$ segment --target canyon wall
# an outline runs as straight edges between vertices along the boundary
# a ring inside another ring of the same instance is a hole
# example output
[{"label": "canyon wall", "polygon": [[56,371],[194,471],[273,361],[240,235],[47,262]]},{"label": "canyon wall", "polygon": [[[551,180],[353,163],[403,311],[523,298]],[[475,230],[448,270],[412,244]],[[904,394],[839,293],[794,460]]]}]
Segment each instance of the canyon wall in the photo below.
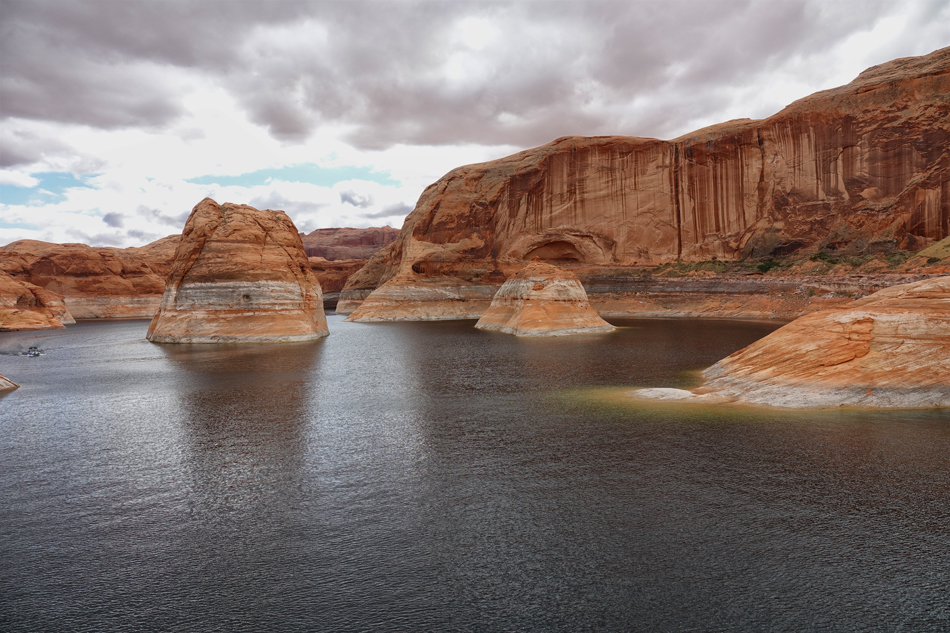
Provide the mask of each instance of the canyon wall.
[{"label": "canyon wall", "polygon": [[352,311],[372,290],[397,277],[417,288],[444,277],[493,289],[534,257],[559,265],[610,266],[654,265],[674,261],[762,259],[826,251],[847,255],[922,249],[950,235],[950,51],[949,47],[921,57],[896,60],[864,71],[850,84],[800,99],[769,119],[733,121],[696,131],[671,141],[628,137],[567,137],[499,160],[457,168],[426,189],[393,244],[381,250],[347,282],[337,311]]},{"label": "canyon wall", "polygon": [[398,230],[388,226],[359,229],[351,228],[332,228],[318,229],[306,234],[300,233],[307,256],[322,258],[329,261],[344,260],[368,259],[382,248],[392,243],[398,234]]},{"label": "canyon wall", "polygon": [[150,323],[146,338],[155,343],[227,343],[244,342],[265,343],[315,340],[328,334],[320,286],[306,257],[301,239],[291,220],[282,211],[258,210],[248,206],[227,203],[220,205],[206,197],[193,209],[185,225],[167,281],[160,308]]},{"label": "canyon wall", "polygon": [[15,279],[35,285],[62,296],[66,306],[74,318],[151,318],[159,306],[164,289],[165,278],[169,271],[180,236],[174,234],[145,246],[122,249],[107,247],[93,247],[78,243],[56,244],[32,240],[20,240],[0,248],[0,269]]},{"label": "canyon wall", "polygon": [[61,328],[67,324],[76,323],[65,304],[63,296],[30,283],[16,279],[0,270],[0,332],[7,331]]}]

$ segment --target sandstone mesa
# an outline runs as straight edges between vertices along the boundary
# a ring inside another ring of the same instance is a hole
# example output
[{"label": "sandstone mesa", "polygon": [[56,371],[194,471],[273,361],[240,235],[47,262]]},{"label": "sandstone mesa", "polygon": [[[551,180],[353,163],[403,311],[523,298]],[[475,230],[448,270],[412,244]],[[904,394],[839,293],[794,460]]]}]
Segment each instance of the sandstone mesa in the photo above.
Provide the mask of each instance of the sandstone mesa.
[{"label": "sandstone mesa", "polygon": [[556,336],[611,332],[616,328],[603,320],[590,306],[586,293],[577,276],[570,272],[544,262],[532,262],[508,279],[493,297],[491,304],[476,324],[476,328],[529,337]]},{"label": "sandstone mesa", "polygon": [[[653,265],[682,261],[761,259],[825,251],[847,256],[920,250],[949,236],[950,221],[950,47],[921,57],[900,59],[865,70],[851,84],[805,97],[765,120],[737,120],[706,128],[670,141],[629,137],[567,137],[499,160],[456,168],[425,190],[393,244],[379,251],[345,286],[337,311],[351,314],[363,300],[376,299],[372,318],[469,318],[484,311],[486,301],[509,275],[535,257],[560,265],[586,267],[588,272],[620,266]],[[455,304],[470,298],[475,303],[467,309]],[[412,310],[400,310],[400,297],[412,305]]]},{"label": "sandstone mesa", "polygon": [[207,198],[196,205],[188,219],[177,248],[160,307],[150,323],[146,338],[157,343],[186,343],[285,342],[315,340],[328,334],[320,286],[310,267],[299,233],[283,211],[258,210],[248,206],[227,203],[220,205]]}]

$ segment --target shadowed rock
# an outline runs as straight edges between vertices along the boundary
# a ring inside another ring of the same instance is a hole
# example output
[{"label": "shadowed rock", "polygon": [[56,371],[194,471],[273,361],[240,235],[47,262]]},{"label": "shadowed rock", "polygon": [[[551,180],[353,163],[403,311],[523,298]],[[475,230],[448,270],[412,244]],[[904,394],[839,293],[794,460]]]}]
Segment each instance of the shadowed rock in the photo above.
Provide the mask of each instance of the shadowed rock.
[{"label": "shadowed rock", "polygon": [[219,204],[207,197],[195,207],[187,221],[166,286],[160,309],[150,323],[147,338],[153,342],[168,343],[286,342],[312,340],[328,335],[320,287],[311,269],[296,228],[283,211],[261,211],[245,205]]}]

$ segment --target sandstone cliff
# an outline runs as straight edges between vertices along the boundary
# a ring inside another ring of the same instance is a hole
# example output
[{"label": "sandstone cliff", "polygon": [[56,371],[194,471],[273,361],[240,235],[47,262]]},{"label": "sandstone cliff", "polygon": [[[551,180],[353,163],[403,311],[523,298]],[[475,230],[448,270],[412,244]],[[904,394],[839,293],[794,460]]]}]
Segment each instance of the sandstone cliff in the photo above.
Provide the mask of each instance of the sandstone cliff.
[{"label": "sandstone cliff", "polygon": [[308,234],[301,234],[302,239],[307,256],[323,258],[329,261],[344,260],[368,259],[382,248],[392,243],[399,232],[390,226],[359,229],[351,228],[328,228],[315,230]]},{"label": "sandstone cliff", "polygon": [[282,342],[312,340],[328,335],[320,287],[310,268],[299,234],[290,219],[281,211],[261,211],[245,205],[219,204],[207,197],[195,207],[188,219],[178,245],[161,304],[149,327],[147,338],[153,342],[168,343]]},{"label": "sandstone cliff", "polygon": [[949,47],[922,57],[897,60],[866,70],[850,84],[801,99],[768,119],[734,121],[700,130],[671,141],[628,137],[569,137],[495,161],[457,168],[426,189],[393,244],[377,253],[363,269],[348,280],[337,311],[351,311],[372,290],[397,277],[404,287],[438,286],[442,277],[492,289],[533,257],[562,265],[610,266],[651,265],[678,260],[765,258],[823,250],[848,255],[923,248],[950,235],[950,51]]},{"label": "sandstone cliff", "polygon": [[825,310],[799,318],[762,339],[722,360],[705,371],[706,383],[691,393],[678,390],[641,390],[639,397],[733,401],[793,408],[850,406],[873,407],[950,407],[950,277],[942,277],[888,288],[845,306]]},{"label": "sandstone cliff", "polygon": [[539,262],[533,262],[509,278],[496,293],[489,308],[474,326],[479,329],[498,331],[519,336],[561,336],[579,334],[612,332],[615,328],[604,320],[591,308],[584,289],[576,275],[552,265]]},{"label": "sandstone cliff", "polygon": [[145,246],[123,249],[104,247],[92,247],[79,243],[56,244],[31,240],[20,240],[0,248],[0,269],[18,280],[30,283],[61,295],[73,316],[79,318],[152,317],[158,308],[164,289],[164,280],[170,268],[179,236],[169,236]]},{"label": "sandstone cliff", "polygon": [[0,271],[0,332],[6,331],[60,328],[75,322],[68,310],[61,295],[32,284],[15,279],[3,271]]}]

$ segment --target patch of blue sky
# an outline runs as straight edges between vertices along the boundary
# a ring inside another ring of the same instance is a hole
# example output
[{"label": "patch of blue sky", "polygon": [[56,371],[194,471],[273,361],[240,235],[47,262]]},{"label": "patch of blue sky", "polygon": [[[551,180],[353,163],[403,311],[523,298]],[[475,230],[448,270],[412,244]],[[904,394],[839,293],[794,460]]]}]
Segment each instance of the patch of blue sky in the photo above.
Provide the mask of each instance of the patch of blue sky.
[{"label": "patch of blue sky", "polygon": [[[64,200],[66,189],[79,188],[93,188],[83,180],[68,172],[39,172],[30,175],[39,181],[36,185],[29,187],[21,187],[9,185],[0,185],[0,204],[13,205],[34,205],[55,203]],[[92,176],[85,176],[86,180]]]},{"label": "patch of blue sky", "polygon": [[326,187],[330,187],[339,182],[351,180],[361,180],[374,182],[383,185],[392,186],[399,185],[398,181],[394,180],[389,172],[375,171],[367,167],[348,166],[334,167],[324,167],[311,163],[293,165],[277,168],[265,169],[234,176],[223,176],[209,175],[188,179],[187,182],[200,185],[240,186],[249,187],[264,185],[273,180],[306,183]]}]

